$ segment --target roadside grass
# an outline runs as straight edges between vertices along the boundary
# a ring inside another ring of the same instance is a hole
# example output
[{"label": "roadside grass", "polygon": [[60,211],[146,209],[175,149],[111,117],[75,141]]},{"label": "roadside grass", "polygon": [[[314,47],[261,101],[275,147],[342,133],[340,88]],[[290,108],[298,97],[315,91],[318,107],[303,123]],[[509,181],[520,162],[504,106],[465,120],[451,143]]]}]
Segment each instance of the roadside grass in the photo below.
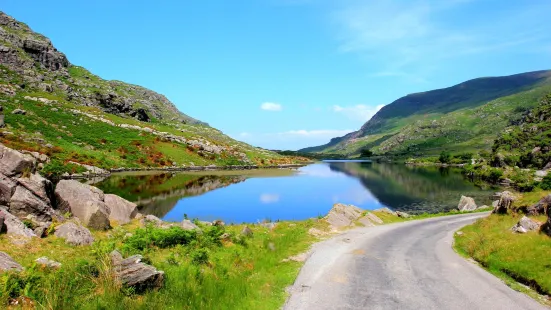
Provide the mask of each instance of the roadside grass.
[{"label": "roadside grass", "polygon": [[[6,252],[27,268],[21,274],[5,273],[0,276],[0,303],[7,306],[8,302],[30,300],[38,309],[277,309],[284,303],[286,296],[285,288],[292,284],[298,273],[301,262],[283,262],[284,258],[304,252],[316,239],[307,233],[308,229],[320,225],[314,220],[299,222],[281,222],[272,230],[259,225],[248,225],[253,231],[253,237],[244,237],[240,233],[244,225],[227,226],[223,228],[203,227],[205,233],[197,234],[177,229],[171,234],[160,233],[161,229],[150,228],[140,234],[136,228],[140,224],[136,222],[107,232],[93,232],[96,242],[90,247],[74,247],[53,236],[42,239],[36,239],[25,245],[13,246],[6,235],[0,236],[0,251]],[[142,254],[145,261],[164,271],[166,279],[165,285],[161,290],[147,291],[142,296],[121,287],[114,278],[107,254],[116,248],[126,255]],[[59,270],[45,270],[35,265],[34,260],[42,256],[46,256],[63,264]],[[230,233],[228,240],[220,242],[218,238],[223,233]],[[132,232],[134,236],[124,239],[127,232]],[[152,238],[158,243],[149,243]],[[146,244],[145,248],[135,244]]]},{"label": "roadside grass", "polygon": [[[551,295],[551,265],[549,259],[549,253],[551,253],[551,238],[538,232],[531,232],[524,234],[516,234],[511,231],[511,227],[517,223],[522,215],[491,215],[461,229],[462,235],[455,234],[454,249],[463,256],[472,258],[492,273],[502,278],[512,279],[530,287],[538,294]],[[547,298],[536,298],[550,306],[551,300]],[[542,222],[546,220],[545,216],[533,218]],[[519,284],[510,286],[523,290]]]}]

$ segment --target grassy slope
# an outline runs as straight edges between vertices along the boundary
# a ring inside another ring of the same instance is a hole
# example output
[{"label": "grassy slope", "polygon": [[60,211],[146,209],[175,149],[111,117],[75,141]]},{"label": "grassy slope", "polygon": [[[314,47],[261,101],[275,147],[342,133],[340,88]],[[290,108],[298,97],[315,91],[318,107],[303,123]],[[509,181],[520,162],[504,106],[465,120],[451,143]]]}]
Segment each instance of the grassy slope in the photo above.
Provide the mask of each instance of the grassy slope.
[{"label": "grassy slope", "polygon": [[[105,168],[126,167],[154,167],[171,166],[174,162],[178,165],[211,165],[243,164],[242,160],[229,151],[216,156],[201,156],[197,149],[178,143],[163,141],[155,135],[132,129],[127,129],[110,125],[82,115],[74,114],[69,110],[75,109],[107,119],[117,124],[127,124],[150,128],[166,132],[189,139],[204,139],[213,144],[225,147],[232,147],[235,151],[245,153],[252,162],[260,165],[268,164],[291,163],[294,159],[284,157],[272,152],[256,148],[232,139],[213,128],[201,125],[164,123],[155,120],[151,123],[144,123],[133,119],[105,113],[96,108],[77,106],[67,101],[59,94],[19,91],[15,98],[0,94],[5,113],[6,129],[0,129],[0,142],[16,149],[24,149],[50,154],[55,160],[63,162],[73,161]],[[2,72],[0,83],[13,84],[18,80],[17,74],[5,68],[1,68]],[[45,98],[58,101],[52,104],[46,104],[24,99],[25,96]],[[27,115],[15,115],[10,112],[17,108],[27,110]],[[52,144],[55,148],[45,148],[47,143]]]},{"label": "grassy slope", "polygon": [[387,118],[381,127],[368,132],[365,136],[353,139],[347,139],[337,144],[326,147],[323,153],[358,154],[361,149],[368,148],[378,154],[401,155],[415,155],[420,156],[437,154],[443,150],[460,151],[470,151],[484,149],[489,149],[497,134],[506,127],[511,117],[519,113],[518,109],[530,108],[535,106],[540,98],[551,91],[551,81],[547,79],[540,82],[528,90],[520,89],[518,93],[502,97],[472,106],[463,107],[459,106],[456,110],[449,111],[443,108],[422,111],[414,114]]},{"label": "grassy slope", "polygon": [[[551,306],[551,300],[537,296],[534,292],[551,296],[551,268],[549,264],[549,254],[551,250],[551,238],[538,232],[530,232],[526,234],[515,234],[510,230],[518,221],[522,215],[514,214],[512,215],[493,215],[479,220],[475,223],[465,227],[461,230],[463,234],[455,236],[455,249],[461,254],[474,259],[491,272],[507,280],[513,288],[530,294],[546,304]],[[540,199],[551,192],[541,191],[536,191],[524,194],[515,204],[515,206],[532,205]],[[518,281],[531,287],[535,291],[528,291],[521,286],[514,284],[512,280]],[[533,219],[542,222],[546,221],[546,216],[538,216]]]}]

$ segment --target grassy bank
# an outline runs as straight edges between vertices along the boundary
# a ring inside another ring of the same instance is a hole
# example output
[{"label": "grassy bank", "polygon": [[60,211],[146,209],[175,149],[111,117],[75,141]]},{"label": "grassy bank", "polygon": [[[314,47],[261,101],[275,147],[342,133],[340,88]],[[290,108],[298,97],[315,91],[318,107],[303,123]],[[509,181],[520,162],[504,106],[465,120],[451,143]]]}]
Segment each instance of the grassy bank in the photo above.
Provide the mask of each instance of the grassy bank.
[{"label": "grassy bank", "polygon": [[[549,263],[549,253],[551,253],[551,238],[536,231],[520,234],[513,233],[511,229],[523,215],[516,213],[507,215],[493,215],[479,220],[473,224],[463,228],[460,234],[456,234],[454,247],[457,252],[478,262],[489,271],[505,280],[511,287],[529,294],[548,305],[551,305],[551,299],[539,296],[536,294],[551,295],[551,267]],[[537,201],[548,192],[539,191],[524,196],[515,202],[517,207],[524,205],[530,205]],[[545,222],[547,216],[535,216],[531,219],[541,222]],[[528,291],[523,285],[518,285],[515,280],[533,289]]]},{"label": "grassy bank", "polygon": [[[202,233],[189,232],[175,226],[168,230],[150,227],[144,228],[138,220],[106,232],[92,232],[96,241],[91,246],[77,247],[66,244],[64,240],[51,236],[24,244],[14,245],[10,236],[0,234],[0,251],[5,252],[26,268],[22,273],[5,273],[0,276],[0,305],[10,305],[14,308],[25,307],[43,309],[277,309],[282,306],[287,296],[285,289],[294,282],[302,263],[286,259],[307,251],[312,244],[322,238],[332,236],[329,225],[322,218],[302,221],[279,222],[271,229],[260,224],[248,225],[254,234],[248,237],[241,234],[245,225],[213,226],[202,226]],[[126,256],[140,254],[144,257],[143,261],[165,272],[165,283],[162,289],[138,292],[123,288],[116,280],[108,255],[115,248]],[[403,218],[384,212],[373,212],[387,224],[449,214],[421,215]],[[43,256],[62,263],[62,268],[51,270],[40,267],[33,261]],[[316,233],[308,233],[313,227]]]}]

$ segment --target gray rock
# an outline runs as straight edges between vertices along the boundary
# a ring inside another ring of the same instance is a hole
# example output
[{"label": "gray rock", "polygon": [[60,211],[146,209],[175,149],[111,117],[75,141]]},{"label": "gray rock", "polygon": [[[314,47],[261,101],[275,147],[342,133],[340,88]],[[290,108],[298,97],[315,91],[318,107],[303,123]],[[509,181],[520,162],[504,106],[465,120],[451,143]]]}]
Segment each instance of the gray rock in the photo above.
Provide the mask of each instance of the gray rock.
[{"label": "gray rock", "polygon": [[275,229],[275,228],[277,225],[277,223],[271,222],[262,222],[264,223],[259,223],[259,225],[268,229],[271,230]]},{"label": "gray rock", "polygon": [[200,230],[200,228],[191,221],[186,219],[184,219],[181,224],[181,227],[186,230]]},{"label": "gray rock", "polygon": [[512,193],[508,192],[509,191],[504,191],[501,196],[499,201],[496,207],[494,208],[493,213],[502,214],[506,214],[511,207],[512,207],[513,203],[515,200],[515,198]]},{"label": "gray rock", "polygon": [[6,176],[0,173],[0,205],[8,205],[14,193],[17,186],[16,182],[15,182]]},{"label": "gray rock", "polygon": [[545,213],[545,210],[549,210],[551,207],[551,194],[542,198],[539,202],[534,205],[527,208],[527,211],[528,215],[537,216],[537,215],[541,215]]},{"label": "gray rock", "polygon": [[142,223],[144,226],[151,225],[158,227],[167,227],[170,225],[157,217],[153,215],[147,215],[142,219]]},{"label": "gray rock", "polygon": [[396,215],[399,217],[404,218],[409,218],[410,216],[409,214],[404,212],[398,211],[396,211]]},{"label": "gray rock", "polygon": [[18,186],[15,192],[10,201],[10,213],[20,218],[25,218],[29,215],[33,215],[35,217],[40,221],[51,221],[54,211],[50,205],[40,199],[36,196],[29,190],[22,186]]},{"label": "gray rock", "polygon": [[546,170],[551,170],[551,162],[547,163],[543,169]]},{"label": "gray rock", "polygon": [[21,109],[14,109],[12,112],[12,114],[17,115],[26,115],[26,111]]},{"label": "gray rock", "polygon": [[253,236],[253,231],[247,226],[245,226],[241,232],[242,235],[249,237]]},{"label": "gray rock", "polygon": [[381,219],[377,216],[371,212],[369,212],[364,216],[367,218],[373,223],[378,224],[383,224],[383,220]]},{"label": "gray rock", "polygon": [[140,293],[148,289],[152,289],[161,288],[164,284],[164,272],[158,270],[154,267],[141,262],[143,256],[139,255],[136,255],[123,259],[122,255],[117,251],[113,251],[110,255],[116,278],[119,279],[124,287],[129,287],[134,288],[135,292]]},{"label": "gray rock", "polygon": [[538,177],[542,178],[548,175],[548,171],[546,170],[539,170],[535,172],[535,176]]},{"label": "gray rock", "polygon": [[94,229],[103,230],[110,228],[109,216],[110,210],[104,202],[104,196],[103,192],[95,187],[78,182],[74,180],[60,180],[55,190],[55,195],[57,199],[59,209],[69,211],[83,222],[86,226]]},{"label": "gray rock", "polygon": [[104,194],[104,201],[107,207],[110,211],[109,218],[112,220],[116,221],[120,224],[124,224],[128,223],[135,218],[138,212],[137,205],[120,197],[116,195],[110,194]]},{"label": "gray rock", "polygon": [[18,218],[10,213],[4,208],[0,208],[0,215],[3,219],[5,230],[8,235],[12,235],[26,237],[30,238],[32,237],[36,237],[36,234],[32,230],[25,226],[25,224]]},{"label": "gray rock", "polygon": [[19,152],[6,147],[2,144],[0,144],[0,173],[8,177],[17,177],[21,176],[25,172],[32,173],[36,164],[36,160],[32,156],[25,154]]},{"label": "gray rock", "polygon": [[328,222],[333,228],[338,229],[346,227],[351,225],[362,216],[365,211],[355,206],[351,205],[347,206],[348,205],[340,204],[335,204],[326,217],[324,218],[326,222]]},{"label": "gray rock", "polygon": [[23,186],[28,190],[32,192],[32,193],[43,201],[50,205],[53,195],[53,186],[52,182],[37,173],[31,175],[27,178],[18,178],[17,180],[19,184]]},{"label": "gray rock", "polygon": [[473,211],[477,209],[477,206],[473,198],[472,197],[462,196],[461,197],[460,201],[458,205],[458,210],[461,212]]},{"label": "gray rock", "polygon": [[519,233],[525,233],[529,231],[532,231],[537,230],[540,228],[541,224],[525,216],[524,215],[514,227],[512,227],[512,231]]},{"label": "gray rock", "polygon": [[45,257],[41,257],[35,260],[35,262],[39,265],[45,268],[52,269],[59,269],[62,265],[61,263],[48,259],[50,258]]},{"label": "gray rock", "polygon": [[94,239],[91,233],[88,229],[84,227],[71,222],[68,222],[57,227],[54,235],[60,238],[66,239],[66,243],[77,246],[84,245],[89,245],[93,243]]},{"label": "gray rock", "polygon": [[7,254],[3,252],[0,252],[0,271],[4,272],[8,271],[12,271],[21,272],[23,269],[23,267],[15,261]]},{"label": "gray rock", "polygon": [[396,212],[395,212],[390,209],[386,207],[382,208],[380,208],[373,211],[374,212],[380,212],[389,214],[394,215],[396,215]]}]

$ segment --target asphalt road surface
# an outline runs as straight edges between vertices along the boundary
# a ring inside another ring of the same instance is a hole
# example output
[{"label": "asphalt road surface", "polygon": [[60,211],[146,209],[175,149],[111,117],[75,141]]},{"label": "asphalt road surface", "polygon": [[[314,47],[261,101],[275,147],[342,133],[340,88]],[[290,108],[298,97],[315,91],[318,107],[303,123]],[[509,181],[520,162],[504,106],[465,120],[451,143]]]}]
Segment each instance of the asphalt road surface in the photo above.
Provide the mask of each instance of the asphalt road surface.
[{"label": "asphalt road surface", "polygon": [[454,232],[488,213],[482,213],[442,217],[353,230],[316,244],[290,291],[291,295],[285,305],[284,309],[422,309],[459,309],[463,310],[478,309],[548,309],[527,296],[511,289],[500,280],[479,267],[455,253],[451,246]]}]

